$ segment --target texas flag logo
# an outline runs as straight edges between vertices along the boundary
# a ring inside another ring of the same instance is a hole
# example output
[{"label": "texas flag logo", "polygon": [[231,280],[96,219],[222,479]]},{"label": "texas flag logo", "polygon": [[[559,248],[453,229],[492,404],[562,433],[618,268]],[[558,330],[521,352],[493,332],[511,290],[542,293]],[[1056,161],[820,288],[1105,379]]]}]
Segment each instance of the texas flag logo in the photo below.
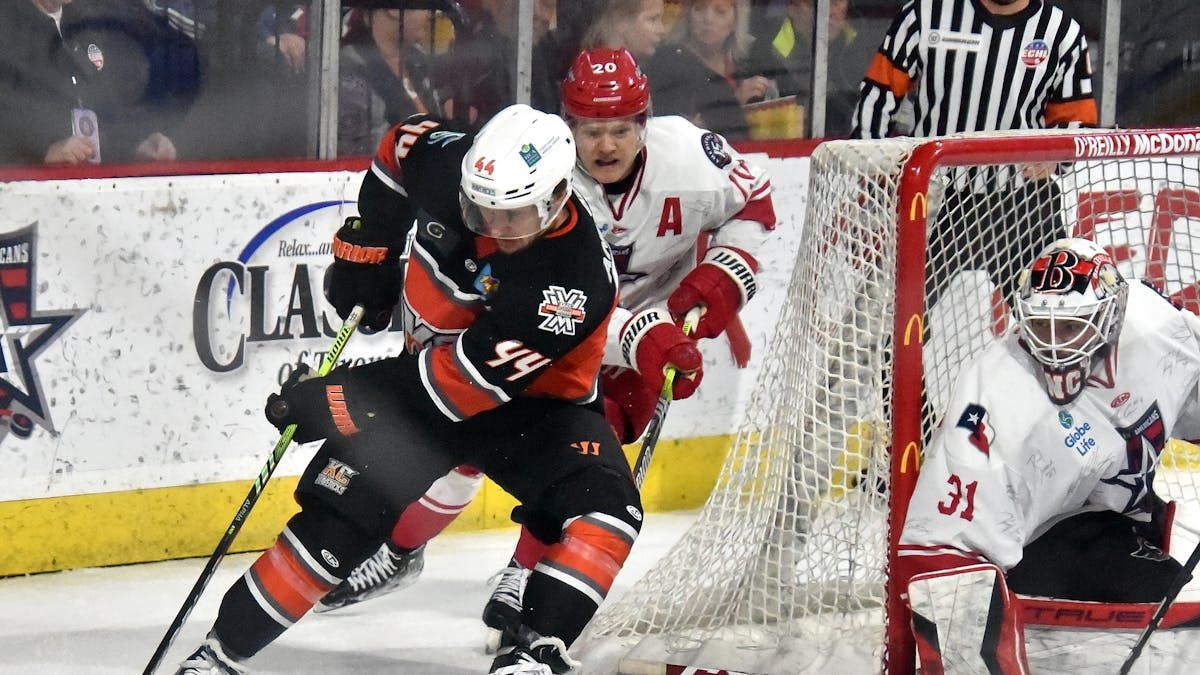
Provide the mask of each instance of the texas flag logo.
[{"label": "texas flag logo", "polygon": [[986,455],[990,455],[990,444],[996,435],[990,425],[986,409],[980,405],[972,403],[967,405],[955,426],[965,429],[970,432],[969,442]]}]

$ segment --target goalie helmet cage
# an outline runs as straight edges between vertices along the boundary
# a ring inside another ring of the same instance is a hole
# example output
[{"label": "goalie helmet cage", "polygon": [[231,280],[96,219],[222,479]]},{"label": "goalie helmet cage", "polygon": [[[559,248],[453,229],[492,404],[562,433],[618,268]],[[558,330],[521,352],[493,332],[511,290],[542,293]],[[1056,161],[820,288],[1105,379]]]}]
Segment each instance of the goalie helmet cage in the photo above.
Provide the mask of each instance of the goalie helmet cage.
[{"label": "goalie helmet cage", "polygon": [[[821,144],[811,156],[805,223],[786,300],[766,349],[758,380],[717,482],[696,521],[667,554],[622,597],[602,607],[578,644],[586,663],[602,663],[624,673],[678,673],[669,663],[750,673],[863,672],[914,673],[915,659],[907,609],[887,574],[921,457],[960,367],[1010,326],[1004,292],[1045,243],[1065,233],[1091,238],[1109,249],[1124,275],[1145,278],[1196,312],[1200,232],[1193,236],[1187,222],[1200,216],[1200,129],[1185,130],[1005,132],[930,140],[835,141]],[[1175,443],[1165,454],[1154,486],[1165,498],[1200,503],[1191,471],[1200,469],[1194,447]],[[847,668],[848,652],[869,654],[863,669]],[[1048,181],[1028,177],[1047,166],[1056,172]]]}]

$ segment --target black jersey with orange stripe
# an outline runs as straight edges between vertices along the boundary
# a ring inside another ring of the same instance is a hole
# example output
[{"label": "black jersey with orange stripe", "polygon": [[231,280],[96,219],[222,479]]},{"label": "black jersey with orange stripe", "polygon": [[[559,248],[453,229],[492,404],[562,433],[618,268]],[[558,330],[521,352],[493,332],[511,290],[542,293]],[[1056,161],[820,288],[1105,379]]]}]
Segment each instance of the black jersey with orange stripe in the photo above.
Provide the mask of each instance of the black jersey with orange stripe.
[{"label": "black jersey with orange stripe", "polygon": [[586,207],[573,195],[565,205],[566,222],[514,254],[501,252],[493,239],[473,234],[463,222],[458,198],[462,161],[474,136],[428,115],[417,115],[396,126],[385,135],[359,193],[359,208],[364,228],[406,228],[408,232],[401,311],[407,350],[418,354],[420,380],[435,405],[445,416],[458,421],[501,405],[517,396],[547,397],[587,403],[598,397],[598,376],[609,320],[618,295],[613,260]]}]

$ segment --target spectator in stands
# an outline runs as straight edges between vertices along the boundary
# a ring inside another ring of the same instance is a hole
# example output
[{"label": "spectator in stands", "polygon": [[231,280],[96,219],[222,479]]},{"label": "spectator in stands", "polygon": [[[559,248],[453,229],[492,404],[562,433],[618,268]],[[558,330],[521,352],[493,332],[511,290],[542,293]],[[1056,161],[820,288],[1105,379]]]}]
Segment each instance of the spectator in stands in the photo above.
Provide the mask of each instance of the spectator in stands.
[{"label": "spectator in stands", "polygon": [[[806,107],[811,105],[814,50],[814,0],[788,0],[786,15],[766,24],[764,32],[760,33],[752,48],[753,61],[761,63],[779,62],[778,70],[768,70],[763,74],[775,81],[781,96],[797,95],[798,103]],[[851,129],[854,109],[857,102],[862,75],[871,59],[875,46],[863,39],[847,20],[851,0],[831,0],[829,12],[826,114],[826,130],[828,135],[846,136]]]},{"label": "spectator in stands", "polygon": [[340,54],[338,129],[338,152],[340,156],[373,154],[378,140],[392,126],[415,113],[441,114],[440,102],[430,80],[433,11],[428,10],[373,9],[351,14],[349,30]]},{"label": "spectator in stands", "polygon": [[154,49],[159,36],[140,4],[113,0],[12,0],[0,4],[0,163],[41,163],[75,165],[105,161],[167,161],[176,159],[175,145],[163,131],[177,111],[162,109],[151,84],[155,71]]},{"label": "spectator in stands", "polygon": [[277,6],[270,3],[259,16],[258,31],[260,38],[260,55],[277,58],[295,74],[304,71],[307,48],[307,14],[306,3],[281,3]]},{"label": "spectator in stands", "polygon": [[[936,136],[965,132],[1035,129],[1058,126],[1096,126],[1098,119],[1085,37],[1079,24],[1060,7],[1037,0],[945,0],[945,4],[926,0],[908,2],[894,19],[863,80],[851,135],[856,138],[878,138],[888,134],[893,115],[910,91],[914,92],[915,136]],[[930,213],[938,214],[930,229],[927,261],[953,261],[938,278],[927,278],[926,307],[930,309],[961,269],[987,270],[1003,300],[1012,300],[1019,271],[1050,243],[1063,236],[1061,189],[1052,178],[1057,164],[1027,164],[1019,167],[956,169],[941,199],[930,198]],[[959,242],[978,237],[964,232],[986,232],[985,245],[972,252],[961,251]],[[953,34],[955,40],[932,39]]]},{"label": "spectator in stands", "polygon": [[754,63],[749,58],[752,39],[748,32],[749,10],[745,0],[687,0],[679,18],[668,34],[666,42],[644,66],[650,81],[655,82],[654,93],[657,114],[678,114],[731,139],[748,138],[749,126],[742,105],[778,97],[778,90],[774,82],[761,73],[779,71],[778,63],[768,64]]},{"label": "spectator in stands", "polygon": [[[484,14],[465,38],[456,41],[454,46],[440,62],[435,83],[448,101],[446,112],[448,116],[476,127],[480,126],[499,110],[515,102],[515,86],[512,70],[516,62],[517,14],[516,0],[480,0]],[[551,31],[555,18],[555,0],[535,0],[533,8],[533,49],[531,83],[531,106],[547,112],[558,112],[558,84],[568,65],[556,35]]]},{"label": "spectator in stands", "polygon": [[610,0],[587,29],[582,38],[582,47],[586,49],[600,47],[625,48],[641,63],[648,62],[660,45],[666,32],[663,17],[663,0]]}]

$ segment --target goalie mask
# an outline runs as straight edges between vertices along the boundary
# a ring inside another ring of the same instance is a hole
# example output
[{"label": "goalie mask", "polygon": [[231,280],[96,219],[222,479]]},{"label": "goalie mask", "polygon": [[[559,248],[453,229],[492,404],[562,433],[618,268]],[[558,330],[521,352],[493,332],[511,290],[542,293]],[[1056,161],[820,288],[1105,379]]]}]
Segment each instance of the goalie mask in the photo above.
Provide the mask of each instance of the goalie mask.
[{"label": "goalie mask", "polygon": [[1042,369],[1048,395],[1056,405],[1068,404],[1080,395],[1094,362],[1105,357],[1116,345],[1124,315],[1129,287],[1107,253],[1093,242],[1082,239],[1061,239],[1043,250],[1031,266],[1021,274],[1015,311],[1023,346]]},{"label": "goalie mask", "polygon": [[575,159],[575,144],[570,130],[561,118],[523,105],[512,105],[495,115],[479,132],[461,164],[460,204],[465,225],[477,234],[501,240],[517,240],[537,235],[549,228],[571,194],[571,182]]}]

